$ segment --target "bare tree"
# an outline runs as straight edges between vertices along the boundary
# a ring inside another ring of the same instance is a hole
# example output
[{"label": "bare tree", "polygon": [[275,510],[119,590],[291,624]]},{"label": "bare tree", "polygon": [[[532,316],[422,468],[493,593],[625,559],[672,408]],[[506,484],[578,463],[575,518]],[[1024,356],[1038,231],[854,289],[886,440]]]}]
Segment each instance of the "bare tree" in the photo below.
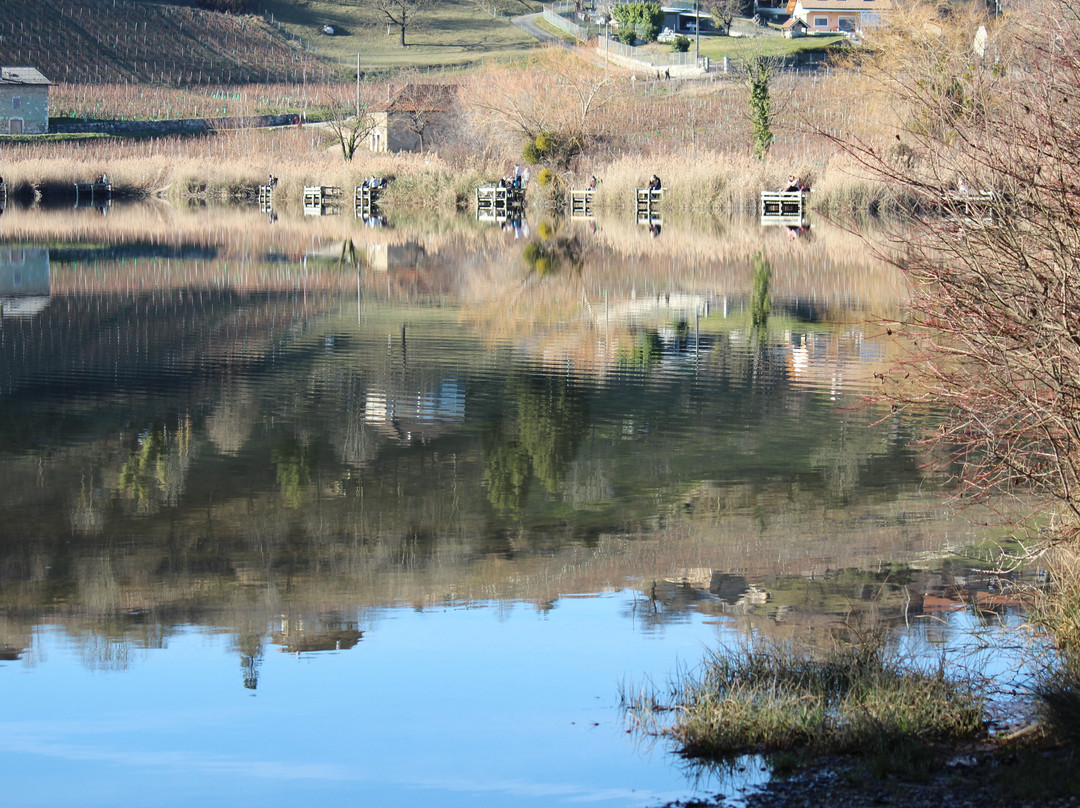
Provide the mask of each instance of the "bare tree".
[{"label": "bare tree", "polygon": [[396,26],[399,30],[401,47],[406,47],[406,33],[407,29],[416,25],[417,18],[422,16],[434,6],[436,0],[371,0],[373,6],[389,25]]},{"label": "bare tree", "polygon": [[327,99],[325,105],[329,111],[325,120],[325,125],[332,135],[333,141],[340,146],[345,162],[351,161],[355,153],[377,124],[371,113],[371,102],[359,95],[359,85],[355,99],[348,102],[338,99]]},{"label": "bare tree", "polygon": [[406,130],[415,136],[419,152],[423,152],[429,144],[429,134],[443,124],[455,113],[458,105],[457,87],[453,85],[416,81],[410,81],[404,85],[395,97],[392,106],[393,113],[402,123]]},{"label": "bare tree", "polygon": [[930,441],[966,496],[984,501],[1016,490],[1039,494],[1044,536],[1056,541],[1080,539],[1080,44],[1080,13],[1062,0],[1050,0],[1027,7],[1023,19],[1009,18],[1007,35],[995,30],[994,20],[965,11],[938,12],[918,25],[907,25],[879,49],[888,61],[868,65],[898,116],[891,143],[847,140],[844,148],[893,191],[894,202],[910,211],[910,218],[877,245],[912,279],[915,322],[892,327],[908,338],[909,353],[896,372],[881,379],[885,396],[898,405],[928,402],[949,407],[950,418]]},{"label": "bare tree", "polygon": [[736,17],[745,16],[748,10],[752,11],[752,3],[748,5],[747,0],[706,0],[702,4],[702,8],[710,13],[725,35],[729,35],[731,26]]},{"label": "bare tree", "polygon": [[541,132],[573,132],[587,139],[595,132],[593,119],[597,110],[605,106],[615,97],[617,84],[623,74],[603,69],[562,48],[550,47],[542,50],[527,71],[501,65],[491,65],[474,87],[468,102],[473,109],[528,138],[533,138]]}]

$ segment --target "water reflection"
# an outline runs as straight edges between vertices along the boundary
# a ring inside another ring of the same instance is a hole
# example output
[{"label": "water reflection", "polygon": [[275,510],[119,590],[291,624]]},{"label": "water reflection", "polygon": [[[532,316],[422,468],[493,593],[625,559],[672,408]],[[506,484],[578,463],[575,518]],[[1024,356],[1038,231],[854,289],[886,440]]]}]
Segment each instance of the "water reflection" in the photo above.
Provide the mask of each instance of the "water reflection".
[{"label": "water reflection", "polygon": [[[826,632],[855,613],[901,623],[921,608],[932,614],[931,574],[910,562],[972,535],[965,522],[932,502],[910,445],[930,419],[859,405],[891,350],[869,322],[902,301],[888,270],[850,262],[850,244],[793,245],[729,223],[684,228],[672,220],[655,241],[630,221],[540,222],[534,234],[482,226],[473,219],[373,230],[354,218],[173,211],[117,209],[106,226],[78,211],[59,221],[13,210],[0,268],[5,303],[0,361],[0,598],[0,660],[34,668],[24,687],[41,709],[33,678],[85,685],[85,670],[124,671],[136,706],[157,717],[162,658],[181,654],[183,674],[200,682],[225,659],[231,672],[204,699],[229,706],[236,690],[268,699],[334,767],[369,756],[393,772],[369,796],[401,805],[420,777],[386,758],[407,748],[430,765],[427,802],[489,804],[523,792],[538,805],[592,794],[625,805],[686,794],[681,774],[634,759],[610,706],[616,683],[627,675],[665,676],[719,637]],[[329,710],[351,725],[382,726],[370,739],[319,739],[310,719]],[[522,727],[539,739],[522,761],[551,756],[551,780],[506,758],[521,745]],[[130,731],[131,746],[175,748],[160,733]],[[40,304],[8,318],[16,283]],[[427,693],[477,694],[452,709]],[[246,707],[267,738],[281,737],[266,715]],[[499,770],[515,771],[520,782],[491,786]],[[65,701],[55,707],[93,719],[88,707]],[[27,714],[46,749],[52,731]],[[604,736],[581,734],[593,712]],[[359,698],[367,692],[389,694],[382,706]],[[197,727],[189,742],[217,749]],[[447,737],[468,759],[446,753]]]},{"label": "water reflection", "polygon": [[0,245],[0,317],[31,317],[42,311],[49,304],[50,286],[50,256],[48,247],[25,245],[7,247]]}]

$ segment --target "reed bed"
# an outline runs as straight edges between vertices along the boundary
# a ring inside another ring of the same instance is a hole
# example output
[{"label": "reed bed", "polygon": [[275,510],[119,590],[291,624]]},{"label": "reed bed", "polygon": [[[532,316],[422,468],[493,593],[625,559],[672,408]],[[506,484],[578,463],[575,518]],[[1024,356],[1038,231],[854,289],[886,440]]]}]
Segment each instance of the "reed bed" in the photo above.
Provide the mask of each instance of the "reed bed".
[{"label": "reed bed", "polygon": [[[766,161],[753,159],[744,83],[736,76],[697,82],[636,81],[625,75],[613,76],[608,102],[596,108],[586,122],[589,146],[562,178],[565,186],[583,187],[591,174],[601,178],[597,207],[618,212],[632,206],[635,191],[655,173],[663,179],[665,211],[697,214],[753,210],[760,190],[778,187],[793,172],[815,187],[812,205],[835,216],[879,208],[887,202],[886,190],[840,158],[833,137],[878,137],[888,131],[888,110],[864,114],[866,80],[852,71],[777,76],[775,141]],[[386,193],[387,205],[409,209],[453,209],[471,204],[472,189],[521,161],[522,138],[509,126],[492,130],[490,110],[469,107],[489,75],[483,71],[456,75],[466,116],[434,153],[420,159],[362,153],[346,163],[328,130],[316,126],[220,131],[203,135],[11,143],[5,150],[2,169],[17,196],[31,199],[43,189],[108,173],[118,189],[129,194],[203,198],[247,196],[271,172],[280,177],[289,199],[305,184],[348,186],[369,174],[393,175],[400,184]],[[192,116],[243,115],[351,105],[356,86],[334,80],[182,89],[123,84],[103,85],[62,84],[57,87],[56,106],[70,117],[159,119]],[[372,101],[393,90],[389,83],[365,83],[361,94]],[[546,199],[547,189],[532,189],[533,199]],[[506,81],[527,84],[524,67],[520,79],[511,74]]]},{"label": "reed bed", "polygon": [[[941,668],[919,668],[888,648],[882,635],[875,635],[853,644],[839,646],[823,654],[804,648],[760,642],[714,652],[704,664],[704,673],[697,679],[688,678],[673,685],[669,699],[647,692],[623,695],[623,704],[644,730],[674,739],[688,757],[722,759],[748,752],[775,753],[864,754],[876,766],[888,766],[915,756],[925,761],[927,745],[975,738],[984,734],[983,699],[970,682],[948,679]],[[669,725],[660,721],[674,708],[674,719]]]}]

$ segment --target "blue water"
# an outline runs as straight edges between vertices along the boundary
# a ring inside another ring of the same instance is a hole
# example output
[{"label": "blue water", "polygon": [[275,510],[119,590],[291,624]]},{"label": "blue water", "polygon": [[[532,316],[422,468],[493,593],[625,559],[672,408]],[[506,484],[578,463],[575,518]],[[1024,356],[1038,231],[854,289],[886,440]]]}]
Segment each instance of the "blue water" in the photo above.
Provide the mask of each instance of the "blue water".
[{"label": "blue water", "polygon": [[866,398],[892,353],[877,317],[903,307],[893,279],[825,240],[796,246],[763,236],[757,251],[711,258],[716,245],[667,225],[660,239],[604,239],[602,228],[542,244],[557,269],[542,277],[530,270],[513,235],[461,223],[461,233],[383,235],[342,218],[339,227],[252,218],[244,229],[215,228],[211,211],[204,229],[187,221],[142,235],[96,233],[83,244],[0,241],[0,693],[5,803],[33,806],[361,804],[443,806],[648,806],[720,792],[732,800],[769,777],[760,761],[747,758],[720,775],[693,768],[667,745],[638,735],[619,707],[620,695],[695,671],[710,649],[754,636],[781,639],[828,631],[869,613],[904,631],[918,658],[949,645],[984,673],[1020,670],[1002,655],[979,661],[964,638],[996,632],[997,616],[971,623],[962,610],[939,619],[922,611],[923,595],[962,600],[983,584],[932,560],[984,534],[965,516],[942,506],[911,442],[934,423],[931,414],[892,413]]}]

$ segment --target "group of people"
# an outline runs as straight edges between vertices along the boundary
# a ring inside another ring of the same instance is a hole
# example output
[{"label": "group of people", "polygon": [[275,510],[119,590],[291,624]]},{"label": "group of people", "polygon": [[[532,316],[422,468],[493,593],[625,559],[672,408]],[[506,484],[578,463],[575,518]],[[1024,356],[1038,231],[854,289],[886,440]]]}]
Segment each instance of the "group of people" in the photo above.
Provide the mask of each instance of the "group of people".
[{"label": "group of people", "polygon": [[529,169],[516,165],[511,175],[500,178],[497,187],[502,188],[508,188],[520,190],[526,187],[529,179]]},{"label": "group of people", "polygon": [[278,183],[279,179],[271,173],[268,178],[267,187],[273,189]]},{"label": "group of people", "polygon": [[374,175],[364,180],[361,186],[363,188],[384,188],[388,186],[388,181],[385,177],[381,178],[375,177]]},{"label": "group of people", "polygon": [[662,190],[661,182],[658,176],[655,173],[651,178],[648,185],[648,191],[658,191]]}]

